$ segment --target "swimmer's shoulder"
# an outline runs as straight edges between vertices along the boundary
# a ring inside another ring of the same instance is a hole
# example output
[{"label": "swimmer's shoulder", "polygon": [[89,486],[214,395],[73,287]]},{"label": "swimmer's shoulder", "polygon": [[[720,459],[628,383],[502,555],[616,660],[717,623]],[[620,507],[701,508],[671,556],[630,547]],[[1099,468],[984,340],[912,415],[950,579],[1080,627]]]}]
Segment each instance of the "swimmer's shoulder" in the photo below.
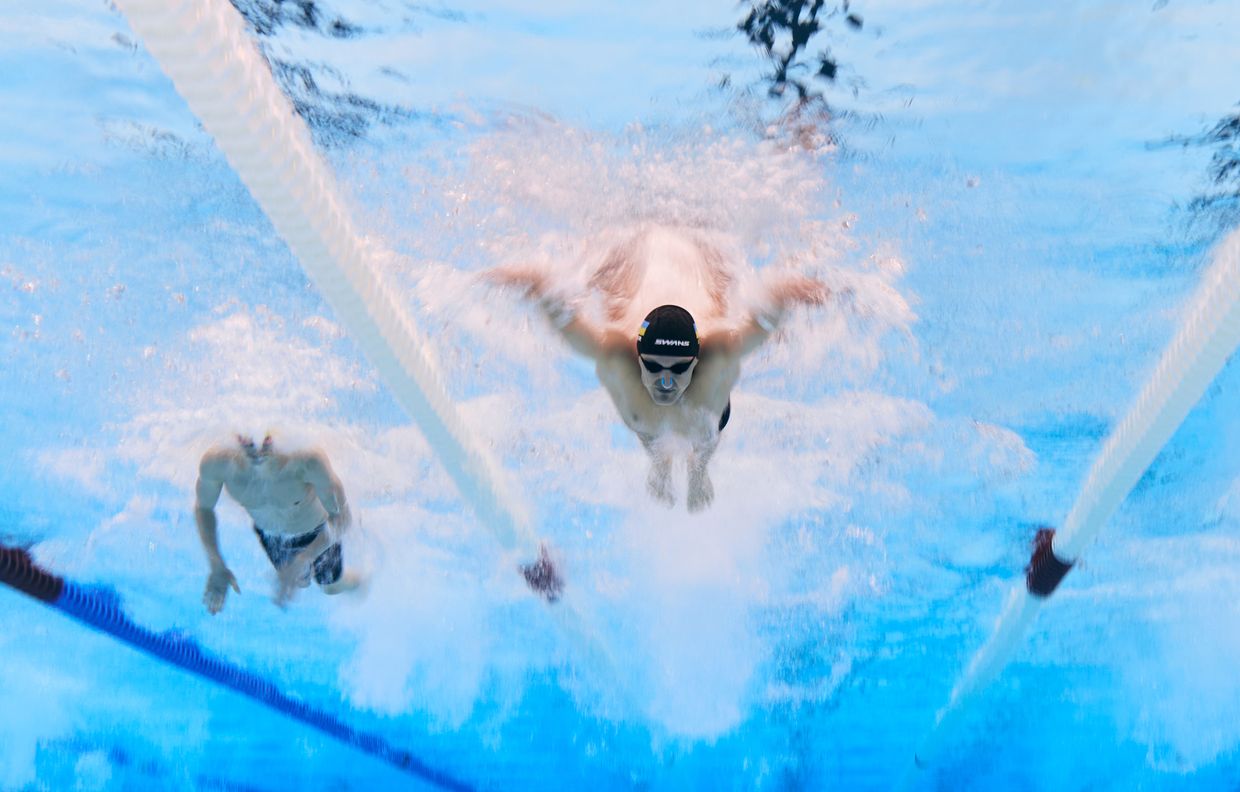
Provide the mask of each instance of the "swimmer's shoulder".
[{"label": "swimmer's shoulder", "polygon": [[739,335],[734,329],[722,329],[703,336],[701,340],[698,363],[694,375],[694,381],[734,380],[738,375],[742,355]]},{"label": "swimmer's shoulder", "polygon": [[609,330],[600,335],[598,346],[598,352],[596,358],[597,366],[601,369],[619,369],[624,372],[630,367],[635,365],[637,356],[635,341],[625,334],[615,330]]},{"label": "swimmer's shoulder", "polygon": [[236,474],[239,452],[223,447],[214,447],[205,452],[200,461],[199,470],[200,477],[223,481],[228,480]]},{"label": "swimmer's shoulder", "polygon": [[740,358],[741,342],[741,336],[739,330],[734,327],[724,326],[709,329],[701,334],[699,357],[703,363],[716,361],[721,359]]},{"label": "swimmer's shoulder", "polygon": [[321,485],[326,481],[330,481],[334,478],[335,474],[328,456],[322,449],[312,448],[307,450],[292,452],[285,456],[281,470],[282,477],[316,485]]},{"label": "swimmer's shoulder", "polygon": [[694,404],[715,411],[721,410],[730,396],[730,392],[739,378],[741,365],[741,357],[735,348],[708,347],[703,343],[699,357],[699,361],[684,397]]}]

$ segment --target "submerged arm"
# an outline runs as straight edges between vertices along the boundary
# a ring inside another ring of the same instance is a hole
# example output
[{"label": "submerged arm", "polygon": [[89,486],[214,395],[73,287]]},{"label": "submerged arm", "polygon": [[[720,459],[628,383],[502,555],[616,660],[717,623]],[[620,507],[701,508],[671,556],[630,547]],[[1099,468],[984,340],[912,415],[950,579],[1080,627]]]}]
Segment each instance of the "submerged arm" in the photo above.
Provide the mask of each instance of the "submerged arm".
[{"label": "submerged arm", "polygon": [[219,549],[216,514],[213,509],[218,502],[223,486],[223,466],[227,463],[218,456],[210,453],[201,460],[199,474],[195,488],[196,499],[194,513],[198,534],[212,571],[222,568],[227,568]]},{"label": "submerged arm", "polygon": [[729,332],[728,337],[719,340],[733,347],[743,356],[757,349],[777,330],[790,308],[796,305],[822,305],[831,295],[830,289],[815,279],[799,275],[785,277],[768,287],[763,307],[752,311],[739,327]]},{"label": "submerged arm", "polygon": [[343,533],[351,524],[351,515],[342,483],[335,474],[326,456],[320,453],[313,453],[306,458],[304,472],[305,481],[313,486],[320,502],[329,515],[329,522],[337,534]]},{"label": "submerged arm", "polygon": [[582,319],[563,297],[553,294],[545,273],[527,266],[496,267],[487,274],[487,278],[497,284],[522,289],[527,297],[534,300],[555,328],[574,351],[596,360],[605,353],[609,343],[605,335]]},{"label": "submerged arm", "polygon": [[239,594],[240,590],[235,577],[222,558],[218,541],[218,524],[214,508],[219,498],[229,462],[227,455],[219,452],[208,452],[201,461],[199,475],[195,488],[195,520],[200,540],[209,563],[210,569],[203,600],[209,612],[215,615],[223,606],[229,586]]},{"label": "submerged arm", "polygon": [[540,306],[571,348],[579,354],[597,360],[607,351],[609,344],[605,335],[586,322],[561,298],[544,298],[539,301]]}]

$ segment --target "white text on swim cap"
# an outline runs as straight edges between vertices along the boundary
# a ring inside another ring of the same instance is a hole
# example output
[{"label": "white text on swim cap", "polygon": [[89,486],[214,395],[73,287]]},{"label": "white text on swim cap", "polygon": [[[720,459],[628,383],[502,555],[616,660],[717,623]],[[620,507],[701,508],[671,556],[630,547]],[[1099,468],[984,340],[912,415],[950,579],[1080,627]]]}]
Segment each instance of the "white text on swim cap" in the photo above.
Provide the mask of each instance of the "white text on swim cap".
[{"label": "white text on swim cap", "polygon": [[654,341],[654,345],[667,345],[684,346],[686,347],[691,346],[691,342],[683,340],[664,339],[660,338]]}]

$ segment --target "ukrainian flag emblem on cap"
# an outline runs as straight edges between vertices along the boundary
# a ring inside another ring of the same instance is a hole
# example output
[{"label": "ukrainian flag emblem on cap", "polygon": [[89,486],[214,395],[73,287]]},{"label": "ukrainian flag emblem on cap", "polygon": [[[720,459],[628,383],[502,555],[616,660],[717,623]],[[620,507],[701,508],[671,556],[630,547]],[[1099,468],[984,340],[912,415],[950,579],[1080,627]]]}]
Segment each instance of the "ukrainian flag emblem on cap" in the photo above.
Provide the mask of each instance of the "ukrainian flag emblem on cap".
[{"label": "ukrainian flag emblem on cap", "polygon": [[639,339],[644,336],[649,325],[649,321],[643,321],[639,329],[638,334]]}]

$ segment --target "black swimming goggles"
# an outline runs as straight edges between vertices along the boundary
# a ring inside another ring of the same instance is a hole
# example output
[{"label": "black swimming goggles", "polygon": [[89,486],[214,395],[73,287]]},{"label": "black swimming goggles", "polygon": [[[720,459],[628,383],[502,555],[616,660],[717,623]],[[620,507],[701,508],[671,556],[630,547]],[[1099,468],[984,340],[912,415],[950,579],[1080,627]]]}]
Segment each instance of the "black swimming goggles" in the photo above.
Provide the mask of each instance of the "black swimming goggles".
[{"label": "black swimming goggles", "polygon": [[666,366],[650,361],[644,357],[640,357],[641,363],[649,373],[658,373],[662,371],[667,370],[676,375],[683,374],[696,362],[697,358],[687,361]]}]

